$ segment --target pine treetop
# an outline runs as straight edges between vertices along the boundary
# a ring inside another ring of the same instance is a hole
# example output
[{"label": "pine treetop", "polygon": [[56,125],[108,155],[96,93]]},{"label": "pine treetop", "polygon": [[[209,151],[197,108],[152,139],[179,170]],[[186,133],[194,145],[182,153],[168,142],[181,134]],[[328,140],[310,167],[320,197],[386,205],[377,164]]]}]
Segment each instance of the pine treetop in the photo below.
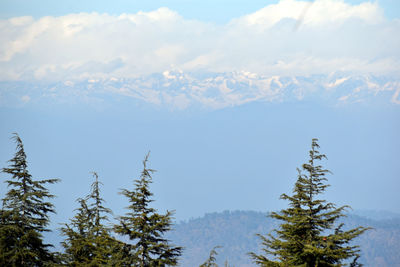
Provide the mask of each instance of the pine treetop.
[{"label": "pine treetop", "polygon": [[202,264],[198,267],[218,267],[217,263],[216,262],[216,257],[218,254],[217,249],[222,247],[220,246],[215,246],[210,252],[208,259]]},{"label": "pine treetop", "polygon": [[105,207],[103,203],[105,202],[101,195],[100,185],[103,184],[99,181],[97,172],[92,172],[94,179],[95,179],[91,186],[90,192],[86,197],[77,199],[80,205],[75,216],[71,219],[69,224],[65,224],[61,229],[62,234],[67,238],[62,243],[65,250],[64,260],[66,264],[76,266],[103,266],[108,265],[112,266],[116,256],[120,247],[120,242],[115,239],[111,234],[111,227],[107,227],[104,223],[108,221],[108,215],[111,214],[111,210]]},{"label": "pine treetop", "polygon": [[350,245],[353,239],[365,232],[368,228],[360,227],[345,231],[342,230],[342,224],[334,228],[338,219],[345,216],[344,212],[349,206],[336,207],[336,205],[318,197],[328,188],[326,175],[331,172],[323,167],[318,163],[327,157],[318,151],[319,147],[317,139],[312,139],[311,149],[309,152],[309,159],[308,163],[303,164],[301,170],[298,169],[298,177],[291,195],[282,194],[280,198],[289,201],[289,208],[281,210],[280,212],[272,212],[270,217],[282,222],[279,228],[272,233],[266,236],[258,235],[262,239],[264,255],[258,255],[254,253],[250,253],[255,262],[262,266],[344,266],[347,260],[359,257],[358,245]]},{"label": "pine treetop", "polygon": [[23,144],[18,134],[15,132],[12,138],[16,144],[16,152],[14,157],[8,161],[10,164],[8,168],[3,168],[1,172],[11,174],[11,179],[5,181],[10,189],[3,200],[3,208],[17,213],[19,217],[22,221],[27,223],[26,227],[31,228],[40,232],[49,231],[46,227],[49,222],[49,213],[55,213],[54,205],[50,202],[43,200],[54,198],[55,196],[51,194],[45,186],[47,184],[52,184],[60,181],[57,179],[34,180],[29,172],[27,168],[27,162]]},{"label": "pine treetop", "polygon": [[51,179],[37,180],[33,179],[27,168],[27,162],[23,144],[18,134],[14,133],[12,138],[16,144],[16,152],[13,158],[7,162],[11,164],[2,170],[3,173],[9,174],[11,178],[5,181],[9,189],[2,203],[2,207],[0,225],[0,265],[9,266],[41,266],[48,262],[54,262],[54,255],[47,249],[53,245],[43,243],[43,238],[42,233],[50,231],[47,227],[49,223],[49,213],[55,213],[54,205],[46,199],[55,198],[44,185],[56,183],[60,179]]},{"label": "pine treetop", "polygon": [[167,211],[165,215],[157,213],[156,209],[149,207],[149,204],[154,201],[150,198],[153,194],[150,191],[149,186],[152,182],[152,178],[151,174],[156,171],[147,167],[149,152],[143,160],[143,169],[139,179],[134,182],[135,187],[132,191],[125,189],[121,190],[121,194],[128,198],[130,205],[127,207],[128,211],[125,215],[119,217],[119,224],[114,227],[115,232],[121,235],[126,236],[134,243],[125,245],[130,249],[130,253],[138,266],[164,266],[169,265],[173,266],[177,265],[178,258],[181,254],[182,248],[170,245],[168,240],[163,237],[164,233],[171,230],[173,212]]},{"label": "pine treetop", "polygon": [[[94,214],[94,227],[99,228],[104,228],[103,222],[108,221],[109,221],[108,216],[112,214],[112,213],[111,209],[105,207],[103,203],[105,203],[105,201],[100,195],[101,191],[99,186],[103,184],[98,180],[98,175],[96,172],[92,172],[93,176],[95,179],[91,186],[91,190],[90,194],[86,197],[86,200],[92,200],[92,203],[90,205],[90,209],[93,210]],[[101,229],[97,229],[98,232]]]}]

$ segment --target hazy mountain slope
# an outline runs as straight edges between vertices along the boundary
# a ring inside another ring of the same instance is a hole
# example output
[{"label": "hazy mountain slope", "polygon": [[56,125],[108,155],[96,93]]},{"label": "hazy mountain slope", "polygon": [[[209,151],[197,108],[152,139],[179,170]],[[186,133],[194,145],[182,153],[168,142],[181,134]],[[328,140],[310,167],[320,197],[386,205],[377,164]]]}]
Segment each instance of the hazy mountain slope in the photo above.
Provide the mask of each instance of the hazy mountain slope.
[{"label": "hazy mountain slope", "polygon": [[[229,212],[227,211],[222,213],[216,213],[206,214],[203,218],[192,219],[186,222],[181,222],[175,226],[175,231],[168,236],[174,243],[185,247],[181,262],[181,266],[199,266],[207,257],[210,250],[215,246],[220,245],[218,260],[219,264],[223,264],[226,259],[232,264],[237,267],[242,266],[254,266],[247,255],[248,251],[260,251],[259,238],[255,236],[257,232],[264,234],[268,233],[278,225],[271,218],[267,218],[265,213],[249,211],[239,211]],[[363,254],[361,261],[367,266],[400,266],[400,222],[399,218],[380,220],[375,220],[369,219],[355,215],[349,215],[344,221],[347,228],[354,227],[360,225],[373,227],[374,229],[369,231],[357,240],[356,243],[361,245]]]},{"label": "hazy mountain slope", "polygon": [[250,262],[246,254],[248,252],[258,250],[258,243],[253,241],[257,240],[256,233],[266,233],[272,230],[275,225],[270,220],[266,223],[266,217],[264,213],[256,212],[236,211],[234,212],[227,212],[206,214],[204,217],[190,220],[187,222],[183,222],[176,225],[175,230],[169,237],[177,244],[184,246],[185,248],[181,262],[181,266],[198,266],[204,261],[212,248],[218,245],[223,247],[218,249],[218,259],[221,264],[227,259],[236,266],[249,266]]}]

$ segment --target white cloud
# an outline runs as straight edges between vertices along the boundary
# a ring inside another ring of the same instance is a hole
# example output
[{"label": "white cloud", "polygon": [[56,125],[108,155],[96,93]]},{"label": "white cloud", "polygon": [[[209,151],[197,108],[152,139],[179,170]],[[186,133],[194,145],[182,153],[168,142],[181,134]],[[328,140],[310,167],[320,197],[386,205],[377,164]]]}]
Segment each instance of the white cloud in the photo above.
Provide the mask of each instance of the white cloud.
[{"label": "white cloud", "polygon": [[27,103],[31,100],[30,96],[26,95],[24,95],[21,97],[21,101],[25,103]]},{"label": "white cloud", "polygon": [[377,3],[366,2],[356,6],[351,5],[339,0],[317,0],[313,2],[290,0],[281,0],[279,3],[270,5],[256,12],[235,20],[234,23],[243,24],[251,26],[255,25],[259,25],[265,28],[269,28],[284,19],[302,20],[302,24],[309,25],[318,26],[330,24],[338,25],[350,19],[359,19],[369,23],[380,23],[383,19],[383,13],[380,9]]},{"label": "white cloud", "polygon": [[249,71],[255,73],[277,75],[306,75],[314,73],[328,73],[340,70],[361,73],[373,73],[400,76],[400,20],[389,21],[384,19],[382,11],[377,3],[364,2],[358,5],[351,5],[339,0],[316,0],[311,4],[305,1],[289,0],[281,0],[279,3],[267,6],[259,11],[233,20],[224,26],[185,19],[175,12],[167,8],[161,8],[151,12],[115,15],[92,13],[71,14],[58,17],[44,17],[37,19],[30,17],[20,17],[0,21],[0,80],[69,80],[132,77],[155,72],[161,73],[172,66],[184,70],[205,69],[211,71]]}]

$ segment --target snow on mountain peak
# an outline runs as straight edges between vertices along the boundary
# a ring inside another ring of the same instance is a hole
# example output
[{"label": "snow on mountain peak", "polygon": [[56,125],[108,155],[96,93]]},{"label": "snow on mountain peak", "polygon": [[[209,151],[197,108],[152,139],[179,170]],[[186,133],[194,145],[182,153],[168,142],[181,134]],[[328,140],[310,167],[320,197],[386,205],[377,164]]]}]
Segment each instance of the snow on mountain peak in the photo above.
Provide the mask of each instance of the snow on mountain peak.
[{"label": "snow on mountain peak", "polygon": [[341,84],[349,79],[349,77],[344,77],[342,78],[336,79],[334,82],[328,83],[326,85],[327,88],[332,88],[337,86]]},{"label": "snow on mountain peak", "polygon": [[245,71],[217,73],[213,72],[184,72],[180,70],[167,70],[161,73],[132,78],[89,79],[85,81],[67,81],[45,84],[41,83],[7,82],[0,82],[0,103],[21,103],[22,96],[30,96],[30,103],[50,97],[52,101],[58,98],[64,102],[69,100],[76,101],[80,99],[99,98],[104,102],[119,96],[127,97],[156,105],[171,107],[175,109],[184,109],[194,106],[216,109],[232,106],[236,106],[256,101],[271,102],[315,100],[322,100],[330,105],[361,102],[391,104],[400,104],[400,81],[394,78],[368,75],[352,75],[340,73],[339,74],[285,77],[286,76],[269,76]]}]

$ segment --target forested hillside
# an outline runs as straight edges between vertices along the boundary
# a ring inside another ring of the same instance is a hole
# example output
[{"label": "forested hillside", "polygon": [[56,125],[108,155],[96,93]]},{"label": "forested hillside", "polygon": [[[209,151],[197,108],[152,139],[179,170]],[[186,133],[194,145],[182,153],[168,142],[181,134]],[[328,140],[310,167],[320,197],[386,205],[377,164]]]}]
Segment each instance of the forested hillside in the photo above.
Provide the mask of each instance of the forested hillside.
[{"label": "forested hillside", "polygon": [[[260,250],[260,240],[256,236],[257,233],[267,234],[273,229],[277,227],[277,222],[268,217],[266,213],[250,211],[227,211],[219,213],[210,213],[202,217],[178,223],[173,232],[169,233],[168,237],[175,243],[185,247],[179,266],[199,266],[207,257],[211,249],[218,245],[222,247],[217,249],[217,262],[223,266],[224,261],[228,259],[229,264],[237,267],[254,266],[250,258],[247,253],[252,251],[255,252]],[[356,243],[360,245],[362,253],[360,260],[366,266],[378,266],[382,267],[387,266],[400,266],[400,256],[398,252],[400,251],[400,217],[382,214],[383,219],[374,216],[380,213],[368,212],[363,212],[363,217],[353,214],[349,214],[344,220],[346,229],[361,225],[373,227],[373,229],[366,232],[356,239]]]}]

